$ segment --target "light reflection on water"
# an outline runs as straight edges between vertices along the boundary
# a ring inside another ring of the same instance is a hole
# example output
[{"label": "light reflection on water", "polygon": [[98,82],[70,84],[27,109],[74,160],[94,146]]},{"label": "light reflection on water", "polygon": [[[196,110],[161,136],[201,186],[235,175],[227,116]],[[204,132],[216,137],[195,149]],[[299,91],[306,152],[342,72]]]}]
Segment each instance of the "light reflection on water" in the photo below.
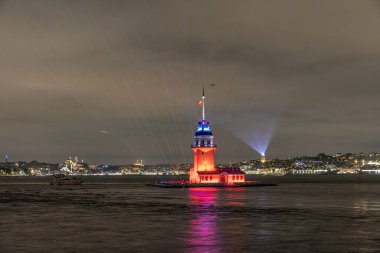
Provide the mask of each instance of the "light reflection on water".
[{"label": "light reflection on water", "polygon": [[195,253],[210,252],[220,252],[220,237],[218,232],[216,211],[215,210],[217,206],[217,200],[218,188],[193,188],[189,190],[189,202],[191,206],[192,210],[190,221],[189,236],[188,240],[190,251]]},{"label": "light reflection on water", "polygon": [[227,189],[213,188],[191,188],[189,191],[189,201],[192,211],[189,223],[188,244],[189,252],[195,253],[212,252],[219,252],[227,250],[230,246],[232,249],[238,249],[244,236],[243,228],[244,222],[244,218],[243,216],[226,219],[222,217],[223,213],[218,210],[218,207],[240,207],[244,205],[244,188],[231,188]]}]

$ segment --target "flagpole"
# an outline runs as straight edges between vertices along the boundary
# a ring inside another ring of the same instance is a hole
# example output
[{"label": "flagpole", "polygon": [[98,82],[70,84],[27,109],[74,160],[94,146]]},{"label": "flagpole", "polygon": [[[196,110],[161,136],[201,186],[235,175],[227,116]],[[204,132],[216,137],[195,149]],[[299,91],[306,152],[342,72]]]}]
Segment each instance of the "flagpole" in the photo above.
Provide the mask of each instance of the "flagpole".
[{"label": "flagpole", "polygon": [[205,120],[205,97],[204,88],[203,86],[202,101],[202,120]]}]

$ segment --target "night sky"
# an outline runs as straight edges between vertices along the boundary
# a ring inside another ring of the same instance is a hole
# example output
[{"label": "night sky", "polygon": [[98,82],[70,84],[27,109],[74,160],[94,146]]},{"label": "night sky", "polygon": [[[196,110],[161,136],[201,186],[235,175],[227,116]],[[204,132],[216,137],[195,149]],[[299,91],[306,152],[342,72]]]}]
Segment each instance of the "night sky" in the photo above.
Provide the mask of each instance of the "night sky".
[{"label": "night sky", "polygon": [[126,164],[141,158],[147,163],[179,163],[192,161],[191,144],[197,122],[201,116],[201,108],[197,104],[204,85],[206,92],[206,115],[215,136],[218,162],[259,158],[255,149],[261,149],[270,143],[267,152],[269,158],[341,152],[380,151],[380,101],[380,3],[376,1],[355,0],[297,1],[204,1],[93,1],[0,1],[0,153],[9,155],[11,160],[34,160],[56,162],[75,155],[88,162]]}]

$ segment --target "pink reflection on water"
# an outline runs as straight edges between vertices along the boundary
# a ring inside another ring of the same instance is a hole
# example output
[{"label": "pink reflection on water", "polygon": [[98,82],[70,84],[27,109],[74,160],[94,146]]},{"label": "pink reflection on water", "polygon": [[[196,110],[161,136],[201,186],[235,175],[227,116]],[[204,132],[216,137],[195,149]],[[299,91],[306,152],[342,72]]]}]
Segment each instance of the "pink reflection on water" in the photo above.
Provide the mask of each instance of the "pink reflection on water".
[{"label": "pink reflection on water", "polygon": [[192,216],[190,222],[188,241],[189,247],[190,247],[189,252],[195,253],[214,252],[221,252],[220,243],[220,235],[218,231],[217,220],[217,197],[219,189],[217,188],[191,188],[189,191],[189,201],[192,208]]}]

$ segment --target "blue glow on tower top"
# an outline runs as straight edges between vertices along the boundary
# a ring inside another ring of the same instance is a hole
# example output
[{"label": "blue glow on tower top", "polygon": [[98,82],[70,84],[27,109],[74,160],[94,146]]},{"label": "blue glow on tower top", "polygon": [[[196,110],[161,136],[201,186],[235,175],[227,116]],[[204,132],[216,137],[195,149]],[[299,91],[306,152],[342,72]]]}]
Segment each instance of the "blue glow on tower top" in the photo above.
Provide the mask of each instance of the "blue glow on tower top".
[{"label": "blue glow on tower top", "polygon": [[209,122],[206,120],[205,115],[205,93],[204,88],[203,86],[202,95],[202,99],[197,103],[202,105],[202,120],[198,122],[197,130],[196,131],[195,136],[212,136],[212,134],[211,130],[209,126]]},{"label": "blue glow on tower top", "polygon": [[201,120],[203,121],[198,122],[197,130],[196,131],[195,136],[202,136],[206,135],[211,136],[212,134],[212,132],[209,126],[209,122],[205,120]]},{"label": "blue glow on tower top", "polygon": [[192,147],[197,147],[195,148],[202,147],[217,147],[214,145],[213,138],[214,138],[211,130],[209,126],[209,121],[206,120],[205,115],[205,97],[204,90],[203,88],[202,98],[203,99],[198,102],[199,105],[202,105],[202,120],[198,122],[197,130],[196,130]]}]

